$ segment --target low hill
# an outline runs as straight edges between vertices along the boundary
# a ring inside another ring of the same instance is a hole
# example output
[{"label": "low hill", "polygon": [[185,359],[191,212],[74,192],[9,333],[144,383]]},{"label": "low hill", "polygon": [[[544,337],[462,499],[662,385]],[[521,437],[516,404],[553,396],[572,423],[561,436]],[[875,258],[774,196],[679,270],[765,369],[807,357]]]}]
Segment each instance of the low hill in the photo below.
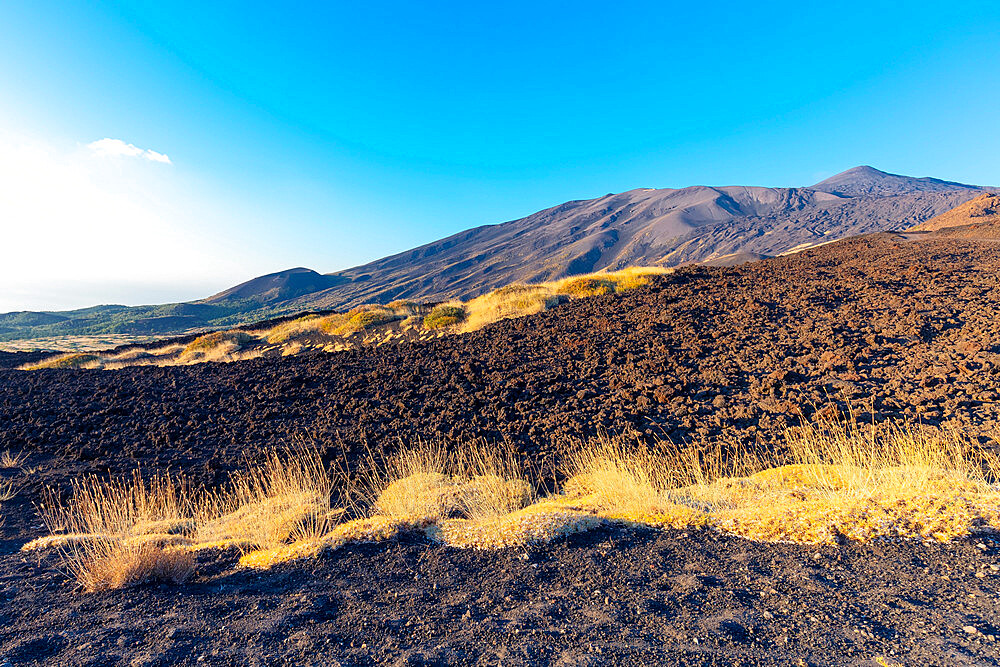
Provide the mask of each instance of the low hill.
[{"label": "low hill", "polygon": [[262,305],[288,300],[306,294],[320,291],[344,282],[343,278],[321,274],[308,268],[298,267],[254,278],[203,300],[206,304],[227,304],[232,303]]}]

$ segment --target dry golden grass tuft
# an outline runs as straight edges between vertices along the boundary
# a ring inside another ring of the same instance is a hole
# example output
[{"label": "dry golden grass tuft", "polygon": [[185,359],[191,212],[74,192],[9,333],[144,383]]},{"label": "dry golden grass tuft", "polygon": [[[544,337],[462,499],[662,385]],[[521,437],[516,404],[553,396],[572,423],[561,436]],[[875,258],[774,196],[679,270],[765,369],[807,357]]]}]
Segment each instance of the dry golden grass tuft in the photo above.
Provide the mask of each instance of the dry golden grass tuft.
[{"label": "dry golden grass tuft", "polygon": [[557,290],[560,292],[577,298],[602,295],[615,293],[616,289],[615,282],[605,277],[599,276],[587,276],[568,279],[559,283]]},{"label": "dry golden grass tuft", "polygon": [[549,288],[557,294],[566,294],[576,298],[582,298],[620,292],[639,287],[650,283],[653,276],[671,274],[674,270],[658,267],[632,267],[614,272],[601,272],[571,277],[548,284]]},{"label": "dry golden grass tuft", "polygon": [[256,337],[247,332],[239,331],[226,331],[207,334],[200,336],[187,345],[176,358],[179,363],[194,363],[206,361],[218,361],[227,359],[247,345],[255,341]]},{"label": "dry golden grass tuft", "polygon": [[531,480],[532,470],[526,469],[515,449],[508,443],[490,444],[481,441],[467,444],[453,454],[452,479],[459,483],[461,491],[458,497],[458,511],[463,517],[475,521],[491,520],[512,513],[529,505],[536,497],[535,487]]},{"label": "dry golden grass tuft", "polygon": [[335,331],[340,335],[348,335],[402,319],[404,315],[398,314],[390,308],[379,306],[365,306],[348,312],[348,321]]},{"label": "dry golden grass tuft", "polygon": [[69,353],[55,356],[35,363],[21,365],[20,370],[66,369],[75,368],[79,369],[94,368],[99,368],[100,358],[97,354],[83,353]]},{"label": "dry golden grass tuft", "polygon": [[271,547],[280,543],[318,537],[326,532],[337,515],[330,504],[332,484],[316,448],[306,447],[283,453],[273,452],[266,456],[262,463],[234,477],[225,489],[206,494],[195,506],[196,543],[230,543],[243,547]]},{"label": "dry golden grass tuft", "polygon": [[421,442],[414,446],[403,449],[386,460],[378,459],[370,451],[357,479],[356,503],[361,506],[356,509],[361,512],[370,507],[373,513],[380,516],[442,518],[450,512],[453,504],[451,483],[447,473],[450,466],[449,454],[444,444]]},{"label": "dry golden grass tuft", "polygon": [[185,491],[171,477],[161,476],[144,479],[137,473],[127,480],[107,482],[94,477],[85,478],[73,484],[73,494],[67,502],[60,502],[52,495],[40,509],[43,520],[52,535],[46,543],[31,542],[24,548],[28,551],[49,547],[59,550],[62,567],[87,591],[114,589],[153,580],[180,584],[194,571],[194,558],[191,553],[176,548],[169,540],[151,539],[150,527],[156,528],[168,523],[182,522],[188,510]]},{"label": "dry golden grass tuft", "polygon": [[309,314],[276,325],[268,329],[257,332],[260,335],[270,344],[277,344],[286,342],[307,333],[313,333],[320,330],[322,326],[322,320],[321,316],[314,314]]},{"label": "dry golden grass tuft", "polygon": [[464,305],[467,315],[461,328],[463,332],[475,331],[491,323],[502,320],[516,318],[541,312],[562,303],[566,298],[551,292],[547,287],[540,285],[512,285],[494,291],[471,300]]},{"label": "dry golden grass tuft", "polygon": [[400,315],[408,317],[418,315],[426,309],[422,305],[414,301],[406,299],[398,299],[387,304],[387,307]]}]

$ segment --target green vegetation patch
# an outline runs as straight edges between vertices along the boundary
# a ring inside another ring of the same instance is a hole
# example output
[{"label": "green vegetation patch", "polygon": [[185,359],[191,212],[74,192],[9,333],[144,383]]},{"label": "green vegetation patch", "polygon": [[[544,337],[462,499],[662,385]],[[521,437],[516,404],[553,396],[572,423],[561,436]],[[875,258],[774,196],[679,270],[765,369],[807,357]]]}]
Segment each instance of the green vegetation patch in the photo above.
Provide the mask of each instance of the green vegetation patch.
[{"label": "green vegetation patch", "polygon": [[433,330],[455,325],[465,320],[466,316],[466,311],[462,306],[452,305],[445,305],[436,306],[424,319],[424,328]]},{"label": "green vegetation patch", "polygon": [[383,324],[399,319],[399,316],[387,311],[379,310],[367,310],[352,315],[349,322],[352,326],[361,329],[365,329]]}]

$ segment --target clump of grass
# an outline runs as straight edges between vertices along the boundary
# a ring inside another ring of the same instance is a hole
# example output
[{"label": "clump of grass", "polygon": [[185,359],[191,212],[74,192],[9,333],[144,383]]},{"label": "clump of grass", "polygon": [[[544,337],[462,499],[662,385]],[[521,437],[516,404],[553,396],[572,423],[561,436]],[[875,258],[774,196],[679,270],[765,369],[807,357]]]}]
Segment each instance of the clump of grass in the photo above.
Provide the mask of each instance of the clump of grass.
[{"label": "clump of grass", "polygon": [[190,355],[198,353],[206,354],[223,346],[232,346],[238,349],[254,340],[253,336],[245,332],[239,331],[221,331],[202,335],[198,337],[187,345],[183,350],[182,355]]},{"label": "clump of grass", "polygon": [[310,314],[278,324],[262,333],[269,344],[280,344],[302,335],[320,330],[322,323],[322,318],[318,315],[314,314]]},{"label": "clump of grass", "polygon": [[530,480],[531,471],[526,469],[513,447],[508,444],[489,444],[482,441],[464,445],[454,454],[451,466],[453,479],[459,481],[462,486],[458,499],[458,510],[463,517],[474,520],[486,520],[509,514],[530,504],[536,497],[534,485]]},{"label": "clump of grass", "polygon": [[329,529],[331,520],[336,516],[331,506],[332,484],[316,448],[305,447],[284,453],[272,452],[258,465],[234,477],[228,486],[222,490],[208,494],[198,508],[197,543],[232,543],[239,546],[268,547],[287,542],[319,537]]},{"label": "clump of grass", "polygon": [[448,477],[450,461],[447,449],[440,443],[422,443],[403,449],[386,460],[379,461],[369,452],[366,464],[360,472],[358,483],[359,502],[371,508],[372,514],[384,516],[417,516],[435,519],[447,516],[453,503],[450,497],[453,486]]},{"label": "clump of grass", "polygon": [[566,457],[567,479],[564,490],[569,495],[592,496],[594,505],[602,511],[622,515],[641,516],[651,514],[662,508],[665,500],[665,492],[677,484],[676,461],[671,460],[661,452],[655,452],[647,446],[605,436],[582,446],[578,446]]},{"label": "clump of grass", "polygon": [[452,304],[443,304],[435,307],[425,316],[423,324],[426,329],[431,330],[435,330],[457,325],[464,321],[466,317],[466,310],[462,305]]},{"label": "clump of grass", "polygon": [[602,272],[567,278],[550,284],[552,290],[561,294],[566,294],[575,298],[581,298],[615,293],[637,288],[650,283],[653,276],[670,274],[674,270],[657,267],[631,267],[620,271],[610,272]]},{"label": "clump of grass", "polygon": [[43,520],[52,535],[64,538],[51,541],[59,551],[62,568],[87,591],[115,589],[150,581],[181,583],[194,571],[194,556],[189,552],[175,547],[172,540],[161,540],[151,531],[166,524],[184,523],[188,508],[185,495],[172,478],[163,475],[144,480],[137,472],[133,477],[119,481],[104,481],[92,476],[74,482],[72,496],[64,503],[52,497],[39,509]]},{"label": "clump of grass", "polygon": [[21,370],[64,369],[95,368],[99,367],[101,359],[98,355],[87,353],[70,353],[68,354],[58,355],[35,363],[23,365]]},{"label": "clump of grass", "polygon": [[562,303],[567,297],[555,294],[544,285],[510,285],[471,300],[465,304],[467,316],[462,327],[462,331],[473,331],[496,321],[520,317],[541,312]]},{"label": "clump of grass", "polygon": [[352,313],[347,323],[355,330],[363,330],[394,321],[401,318],[395,313],[391,311],[379,308],[371,308]]},{"label": "clump of grass", "polygon": [[406,299],[398,299],[387,304],[387,307],[400,315],[407,317],[417,315],[421,312],[422,308],[420,304],[414,301]]},{"label": "clump of grass", "polygon": [[616,286],[615,282],[607,278],[599,277],[580,277],[578,278],[571,278],[561,282],[556,289],[559,293],[563,293],[577,298],[611,294],[616,291]]},{"label": "clump of grass", "polygon": [[118,589],[151,581],[179,584],[187,580],[194,571],[194,555],[187,551],[150,542],[124,542],[115,538],[99,537],[93,540],[75,544],[66,551],[79,555],[70,556],[69,562],[75,567],[74,576],[85,591],[90,592]]}]

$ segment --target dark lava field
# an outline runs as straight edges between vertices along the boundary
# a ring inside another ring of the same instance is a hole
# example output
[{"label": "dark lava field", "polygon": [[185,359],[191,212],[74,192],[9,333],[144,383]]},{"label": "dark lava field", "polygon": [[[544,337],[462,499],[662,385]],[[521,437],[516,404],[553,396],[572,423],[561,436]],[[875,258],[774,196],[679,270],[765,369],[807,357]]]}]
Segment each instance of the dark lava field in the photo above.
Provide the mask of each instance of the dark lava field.
[{"label": "dark lava field", "polygon": [[615,529],[582,535],[537,551],[466,552],[417,540],[347,547],[321,560],[285,565],[266,573],[234,570],[232,553],[202,564],[191,583],[85,595],[46,563],[22,556],[19,546],[42,533],[33,508],[45,486],[66,489],[78,474],[172,470],[213,484],[266,449],[302,439],[319,444],[328,460],[352,464],[365,448],[390,449],[417,439],[512,441],[524,456],[552,470],[567,442],[606,433],[697,444],[723,439],[779,447],[783,430],[807,417],[850,409],[861,422],[893,419],[966,428],[991,447],[1000,421],[1000,243],[885,233],[853,238],[793,255],[731,268],[688,267],[629,293],[578,300],[538,315],[497,323],[475,333],[331,354],[166,368],[137,367],[114,371],[14,371],[29,355],[0,354],[0,449],[27,455],[23,469],[0,472],[15,484],[17,496],[4,503],[0,556],[0,664],[34,664],[687,664],[996,664],[1000,658],[1000,545],[988,538],[941,545],[883,543],[820,548],[750,542],[713,533]]}]

